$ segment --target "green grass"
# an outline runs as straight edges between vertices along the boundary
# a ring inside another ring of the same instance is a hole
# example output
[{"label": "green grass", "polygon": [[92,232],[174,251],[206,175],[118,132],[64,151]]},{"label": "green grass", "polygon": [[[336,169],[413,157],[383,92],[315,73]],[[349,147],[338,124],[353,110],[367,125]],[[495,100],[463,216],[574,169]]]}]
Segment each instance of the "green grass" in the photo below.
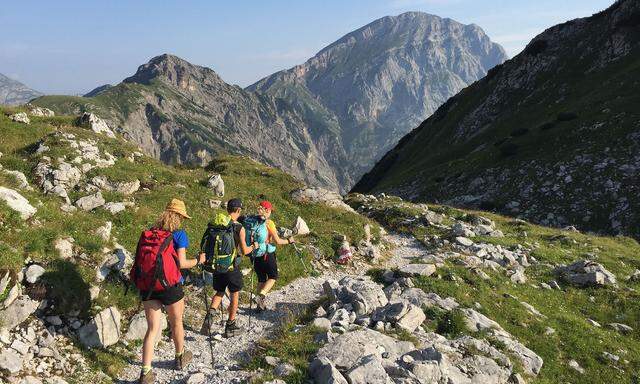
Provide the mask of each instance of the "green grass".
[{"label": "green grass", "polygon": [[[545,359],[541,374],[531,383],[579,382],[584,383],[632,383],[640,368],[640,303],[639,282],[625,282],[624,278],[640,267],[640,244],[631,238],[595,236],[543,227],[484,212],[460,210],[444,206],[428,205],[431,210],[444,212],[451,217],[462,219],[479,215],[492,219],[505,234],[504,238],[475,237],[474,242],[489,242],[509,247],[519,244],[535,248],[531,254],[541,263],[526,268],[527,284],[513,284],[503,271],[493,272],[485,269],[492,279],[484,280],[465,268],[450,260],[432,276],[412,279],[416,286],[427,292],[434,292],[443,297],[453,297],[464,307],[475,308],[475,302],[481,305],[480,312],[497,322],[526,346]],[[583,259],[587,253],[597,254],[597,261],[617,276],[620,287],[616,289],[606,288],[579,288],[560,283],[564,290],[547,290],[534,286],[559,278],[546,263],[554,265]],[[395,197],[369,205],[373,207],[372,217],[387,217],[382,223],[398,231],[412,235],[423,241],[435,231],[443,237],[447,232],[417,225],[409,226],[400,224],[407,218],[413,218],[423,212],[416,204],[402,202]],[[430,308],[425,311],[427,315],[426,328],[450,337],[461,334],[460,318],[453,312],[448,314],[441,310]],[[635,330],[630,335],[623,335],[605,326],[613,321],[630,325]],[[548,318],[540,319],[530,314],[518,301],[528,302]],[[603,351],[618,355],[629,363],[611,363],[601,358]],[[565,364],[573,358],[586,370],[584,375],[578,374]],[[604,326],[599,328],[586,323],[589,317]],[[370,273],[376,280],[381,281],[381,270]],[[554,328],[556,333],[549,336],[545,334],[546,327]],[[358,207],[357,198],[351,198],[351,206]],[[382,212],[394,212],[396,216],[384,216]],[[444,277],[456,276],[455,283]],[[487,335],[469,333],[476,338]]]}]

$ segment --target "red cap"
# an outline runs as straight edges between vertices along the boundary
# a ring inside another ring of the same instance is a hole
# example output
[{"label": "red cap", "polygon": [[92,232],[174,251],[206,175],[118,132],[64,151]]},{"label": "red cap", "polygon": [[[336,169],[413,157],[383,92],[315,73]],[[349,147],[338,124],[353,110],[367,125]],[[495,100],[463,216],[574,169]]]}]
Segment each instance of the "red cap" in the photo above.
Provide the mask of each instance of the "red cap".
[{"label": "red cap", "polygon": [[261,203],[259,205],[265,209],[269,210],[273,210],[273,208],[272,204],[268,201],[264,200],[266,201],[259,202]]}]

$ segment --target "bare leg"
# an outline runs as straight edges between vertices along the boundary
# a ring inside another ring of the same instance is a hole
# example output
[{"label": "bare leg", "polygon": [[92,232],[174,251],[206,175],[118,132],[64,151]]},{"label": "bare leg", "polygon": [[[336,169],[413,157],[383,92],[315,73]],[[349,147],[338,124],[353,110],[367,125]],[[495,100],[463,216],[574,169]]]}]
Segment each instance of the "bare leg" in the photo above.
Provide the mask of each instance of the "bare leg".
[{"label": "bare leg", "polygon": [[239,292],[234,292],[230,294],[230,302],[228,311],[229,315],[228,316],[228,320],[231,321],[235,320],[237,312],[238,306],[239,296]]},{"label": "bare leg", "polygon": [[264,295],[268,294],[273,287],[275,285],[276,281],[275,279],[269,279],[264,283],[263,283],[261,288],[259,288],[259,293]]},{"label": "bare leg", "polygon": [[143,367],[150,367],[153,358],[156,335],[160,331],[161,323],[161,310],[162,306],[160,302],[156,300],[149,300],[143,302],[144,309],[147,322],[147,330],[144,338],[142,350],[142,363]]},{"label": "bare leg", "polygon": [[222,301],[223,295],[224,297],[224,292],[215,292],[217,293],[213,296],[210,308],[214,310],[214,311],[217,310],[220,305]]},{"label": "bare leg", "polygon": [[184,299],[177,302],[166,307],[169,321],[171,329],[171,333],[174,343],[176,354],[183,352],[184,348],[184,330],[183,323],[184,303]]}]

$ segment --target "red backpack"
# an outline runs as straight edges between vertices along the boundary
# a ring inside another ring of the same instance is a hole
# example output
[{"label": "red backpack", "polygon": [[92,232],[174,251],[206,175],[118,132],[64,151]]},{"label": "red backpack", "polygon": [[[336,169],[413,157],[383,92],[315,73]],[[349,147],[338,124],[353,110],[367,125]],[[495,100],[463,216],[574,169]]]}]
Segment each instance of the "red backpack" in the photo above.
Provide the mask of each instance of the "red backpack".
[{"label": "red backpack", "polygon": [[142,232],[138,244],[136,252],[135,260],[130,272],[130,279],[140,291],[148,291],[149,295],[154,291],[162,291],[179,283],[182,278],[177,261],[177,256],[173,244],[173,234],[168,231],[157,229],[151,229]]}]

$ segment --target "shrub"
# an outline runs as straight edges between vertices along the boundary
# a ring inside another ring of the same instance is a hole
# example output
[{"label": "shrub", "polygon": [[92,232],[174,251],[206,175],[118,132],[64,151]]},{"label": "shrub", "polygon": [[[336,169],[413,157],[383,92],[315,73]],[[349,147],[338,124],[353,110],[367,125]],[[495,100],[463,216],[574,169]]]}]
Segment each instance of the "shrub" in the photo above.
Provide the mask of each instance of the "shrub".
[{"label": "shrub", "polygon": [[499,147],[500,152],[503,157],[509,157],[517,155],[519,150],[519,146],[516,144],[511,142],[507,142],[505,143]]},{"label": "shrub", "polygon": [[544,123],[538,127],[542,131],[550,130],[556,126],[555,122],[546,122],[548,123]]},{"label": "shrub", "polygon": [[519,137],[524,135],[528,133],[530,129],[526,128],[517,128],[512,131],[511,134],[512,137]]},{"label": "shrub", "polygon": [[557,116],[557,120],[560,121],[564,122],[565,121],[570,121],[574,120],[578,118],[578,114],[574,112],[560,112]]},{"label": "shrub", "polygon": [[501,139],[500,139],[494,143],[494,146],[499,147],[506,142],[509,138],[503,138]]},{"label": "shrub", "polygon": [[448,338],[454,338],[464,334],[467,330],[465,318],[461,311],[457,310],[452,311],[448,312],[439,320],[437,325],[436,332]]}]

